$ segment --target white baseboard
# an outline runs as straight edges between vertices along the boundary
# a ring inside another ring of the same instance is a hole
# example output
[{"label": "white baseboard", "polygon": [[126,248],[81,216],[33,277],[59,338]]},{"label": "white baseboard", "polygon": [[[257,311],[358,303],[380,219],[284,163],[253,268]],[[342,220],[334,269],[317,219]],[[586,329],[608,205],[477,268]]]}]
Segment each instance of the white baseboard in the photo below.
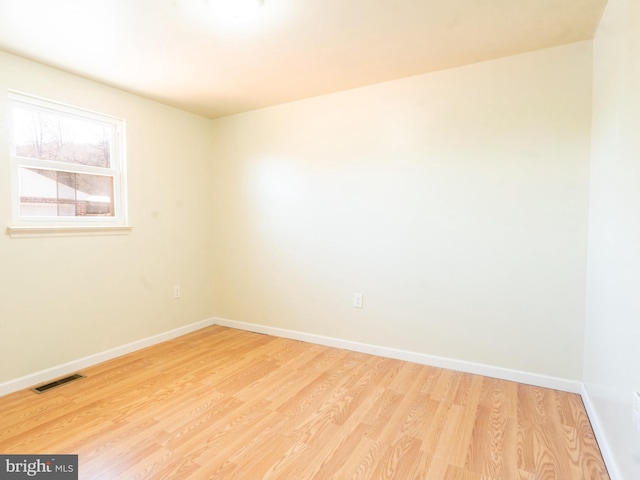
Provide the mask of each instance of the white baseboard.
[{"label": "white baseboard", "polygon": [[388,347],[373,345],[314,334],[268,326],[225,319],[217,317],[213,319],[215,324],[228,327],[292,339],[364,353],[402,360],[420,364],[444,368],[506,380],[579,394],[582,392],[582,382],[576,381],[488,365],[442,357]]},{"label": "white baseboard", "polygon": [[602,423],[594,405],[593,404],[589,395],[588,390],[584,384],[582,384],[581,396],[595,436],[611,480],[615,480],[622,479],[617,465],[602,427]]},{"label": "white baseboard", "polygon": [[292,330],[219,318],[213,318],[191,324],[76,360],[5,382],[0,384],[0,396],[8,394],[28,387],[75,372],[79,370],[188,333],[216,324],[233,328],[287,338],[354,351],[475,374],[570,392],[585,395],[585,391],[581,382],[488,365],[442,357],[388,347],[369,344]]},{"label": "white baseboard", "polygon": [[213,319],[207,319],[139,340],[73,361],[2,383],[0,383],[0,396],[8,394],[50,380],[75,372],[79,370],[132,352],[137,350],[163,342],[212,325],[215,323]]}]

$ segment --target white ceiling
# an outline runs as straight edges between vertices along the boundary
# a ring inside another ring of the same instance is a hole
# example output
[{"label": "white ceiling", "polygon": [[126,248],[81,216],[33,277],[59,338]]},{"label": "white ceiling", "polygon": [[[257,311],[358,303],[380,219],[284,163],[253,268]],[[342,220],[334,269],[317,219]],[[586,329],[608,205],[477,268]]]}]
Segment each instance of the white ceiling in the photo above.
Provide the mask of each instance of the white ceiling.
[{"label": "white ceiling", "polygon": [[208,117],[213,118],[327,93],[593,38],[607,0],[266,0],[258,16],[248,23],[231,23],[215,17],[207,0],[0,0],[0,49],[31,59]]}]

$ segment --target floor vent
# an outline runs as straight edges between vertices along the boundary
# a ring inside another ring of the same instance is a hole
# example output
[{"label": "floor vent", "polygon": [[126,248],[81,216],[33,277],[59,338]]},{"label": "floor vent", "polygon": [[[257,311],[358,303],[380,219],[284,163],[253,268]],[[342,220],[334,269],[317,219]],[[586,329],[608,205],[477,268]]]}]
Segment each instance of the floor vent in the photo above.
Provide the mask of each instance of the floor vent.
[{"label": "floor vent", "polygon": [[46,384],[30,389],[36,393],[40,394],[45,392],[51,389],[85,377],[85,375],[79,374],[75,374],[68,376]]}]

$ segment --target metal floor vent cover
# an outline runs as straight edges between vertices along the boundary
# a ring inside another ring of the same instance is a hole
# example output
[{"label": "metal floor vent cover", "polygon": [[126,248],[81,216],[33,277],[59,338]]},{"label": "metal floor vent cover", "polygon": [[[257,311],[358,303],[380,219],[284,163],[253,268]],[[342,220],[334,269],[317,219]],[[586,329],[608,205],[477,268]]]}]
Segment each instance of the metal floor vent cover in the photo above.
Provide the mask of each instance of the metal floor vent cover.
[{"label": "metal floor vent cover", "polygon": [[85,377],[86,376],[81,374],[77,373],[54,381],[31,389],[34,392],[40,394],[45,392],[51,389],[68,383]]}]

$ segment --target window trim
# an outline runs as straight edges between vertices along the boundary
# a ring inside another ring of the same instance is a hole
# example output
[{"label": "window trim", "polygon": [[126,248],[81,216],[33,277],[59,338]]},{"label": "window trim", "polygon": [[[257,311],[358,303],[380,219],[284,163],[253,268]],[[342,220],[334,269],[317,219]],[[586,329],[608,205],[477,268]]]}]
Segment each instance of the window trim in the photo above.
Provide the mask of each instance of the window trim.
[{"label": "window trim", "polygon": [[13,225],[6,228],[6,233],[12,238],[27,238],[50,237],[85,236],[120,235],[126,235],[132,232],[133,227],[128,225],[119,226],[113,225],[60,226],[17,226]]},{"label": "window trim", "polygon": [[[108,232],[119,233],[131,231],[128,225],[126,157],[126,125],[124,119],[49,100],[15,91],[9,90],[8,95],[9,154],[11,178],[12,225],[6,231],[11,236],[32,236],[37,232],[38,236],[49,233],[53,235],[70,234],[104,234]],[[14,125],[13,117],[15,108],[66,116],[90,123],[107,126],[112,131],[112,143],[110,153],[110,167],[103,167],[68,163],[52,160],[44,160],[16,155],[16,148],[13,129]],[[113,194],[114,216],[63,216],[59,217],[37,216],[29,217],[20,215],[20,201],[19,176],[21,168],[36,168],[57,171],[108,176],[113,178]]]}]

